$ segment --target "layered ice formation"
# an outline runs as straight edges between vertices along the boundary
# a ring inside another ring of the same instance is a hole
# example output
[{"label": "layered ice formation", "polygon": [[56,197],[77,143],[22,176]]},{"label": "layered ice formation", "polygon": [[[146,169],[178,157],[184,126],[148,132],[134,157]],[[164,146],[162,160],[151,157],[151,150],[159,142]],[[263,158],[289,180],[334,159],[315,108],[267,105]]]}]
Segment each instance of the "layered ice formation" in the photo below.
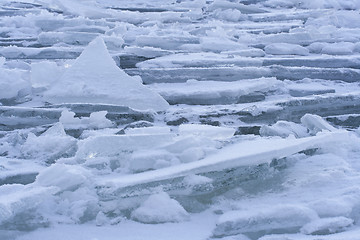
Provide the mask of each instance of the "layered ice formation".
[{"label": "layered ice formation", "polygon": [[208,0],[120,0],[1,0],[0,8],[0,240],[64,239],[85,240],[145,240],[358,240],[360,235],[360,201],[360,6],[358,0]]}]

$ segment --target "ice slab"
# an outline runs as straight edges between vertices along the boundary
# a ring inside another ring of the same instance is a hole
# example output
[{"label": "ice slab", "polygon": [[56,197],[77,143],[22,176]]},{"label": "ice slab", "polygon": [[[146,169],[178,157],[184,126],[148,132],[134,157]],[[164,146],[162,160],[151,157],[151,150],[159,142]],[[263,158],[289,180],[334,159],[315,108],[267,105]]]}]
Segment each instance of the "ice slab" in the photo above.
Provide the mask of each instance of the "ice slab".
[{"label": "ice slab", "polygon": [[316,79],[339,80],[351,83],[351,82],[355,82],[359,79],[360,75],[360,70],[352,68],[338,68],[304,67],[293,67],[275,66],[271,66],[272,76],[276,76],[279,79],[300,80],[306,78]]},{"label": "ice slab", "polygon": [[294,123],[292,122],[282,121],[278,121],[273,125],[271,126],[265,125],[260,128],[260,135],[263,136],[274,136],[287,137],[291,135],[293,135],[296,137],[305,137],[309,135],[308,132],[307,128],[299,124]]},{"label": "ice slab", "polygon": [[163,180],[194,174],[215,171],[242,166],[256,165],[264,163],[268,163],[275,158],[281,158],[309,149],[320,147],[329,142],[340,141],[349,135],[345,132],[333,132],[329,133],[323,133],[316,136],[297,139],[293,138],[281,139],[276,138],[258,139],[254,141],[245,141],[225,147],[216,153],[198,161],[179,165],[158,170],[150,171],[142,173],[117,177],[97,179],[97,185],[107,188],[108,187],[117,189],[140,184]]},{"label": "ice slab", "polygon": [[254,234],[258,233],[261,237],[261,231],[265,231],[271,233],[271,231],[293,231],[295,232],[301,227],[307,223],[318,218],[315,212],[308,208],[300,206],[283,205],[281,206],[274,206],[270,209],[266,208],[265,209],[259,208],[255,210],[245,210],[231,211],[226,213],[219,218],[217,225],[213,232],[214,236],[219,237],[239,234],[244,233],[250,233]]},{"label": "ice slab", "polygon": [[146,110],[163,111],[167,109],[168,103],[161,97],[144,86],[142,84],[138,78],[128,76],[125,72],[118,68],[106,49],[104,42],[101,38],[97,38],[88,45],[88,46],[74,63],[54,85],[44,94],[44,98],[51,103],[100,103],[122,105],[141,110]]},{"label": "ice slab", "polygon": [[344,217],[335,217],[331,218],[324,218],[313,221],[305,225],[301,228],[301,232],[305,234],[320,235],[326,235],[335,233],[345,231],[346,228],[351,226],[354,222],[354,221],[355,220]]},{"label": "ice slab", "polygon": [[224,127],[220,127],[208,125],[190,124],[183,124],[179,126],[179,133],[180,135],[208,137],[208,138],[218,140],[223,140],[231,138],[234,134],[236,129]]},{"label": "ice slab", "polygon": [[149,85],[150,88],[157,92],[167,100],[171,104],[225,104],[245,102],[253,102],[266,99],[265,98],[264,94],[270,91],[273,91],[282,86],[282,82],[273,78],[259,78],[261,79],[235,81],[231,82],[207,81],[203,81],[189,80],[185,83],[160,83]]},{"label": "ice slab", "polygon": [[121,153],[135,150],[144,149],[149,149],[158,147],[166,144],[173,141],[175,134],[169,133],[165,133],[163,134],[146,134],[124,135],[116,135],[91,137],[87,139],[83,140],[78,143],[79,147],[78,151],[76,154],[76,158],[82,159],[98,157],[108,157],[121,155]]},{"label": "ice slab", "polygon": [[238,48],[233,48],[230,50],[237,49],[234,55],[230,54],[218,53],[220,54],[212,53],[181,53],[173,54],[152,59],[142,62],[137,64],[137,67],[146,69],[147,68],[160,68],[183,67],[209,67],[224,66],[228,66],[232,65],[242,67],[258,66],[262,66],[262,60],[245,57],[241,57],[241,54],[243,54],[247,51],[255,51],[254,49],[250,49],[246,48],[240,51]]},{"label": "ice slab", "polygon": [[274,76],[273,70],[266,67],[227,67],[214,67],[206,68],[208,67],[180,68],[157,68],[135,69],[127,69],[126,72],[131,75],[140,75],[143,80],[145,84],[158,83],[168,83],[185,82],[190,79],[195,79],[201,81],[236,81],[244,79],[256,79],[264,77],[270,77]]},{"label": "ice slab", "polygon": [[303,79],[307,81],[305,82],[297,82],[295,83],[287,82],[286,87],[289,91],[289,95],[296,97],[301,97],[311,95],[319,95],[329,93],[335,93],[336,91],[334,87],[327,86],[323,84],[314,82],[308,82],[309,79]]},{"label": "ice slab", "polygon": [[286,57],[287,56],[277,57],[267,58],[263,59],[263,66],[276,65],[287,66],[291,67],[302,66],[308,67],[325,68],[355,68],[355,69],[359,68],[360,63],[360,59],[358,55],[348,56],[335,56],[314,55],[310,56],[306,56]]},{"label": "ice slab", "polygon": [[270,44],[265,47],[265,53],[269,54],[278,55],[298,55],[305,56],[309,55],[309,50],[306,48],[296,44],[282,43],[272,43],[274,44]]},{"label": "ice slab", "polygon": [[208,8],[208,10],[212,11],[218,9],[238,9],[241,13],[246,14],[264,13],[267,12],[265,9],[262,9],[256,6],[250,5],[246,5],[241,3],[231,2],[223,0],[215,0]]},{"label": "ice slab", "polygon": [[317,115],[309,114],[305,114],[301,119],[302,124],[307,127],[310,131],[312,133],[317,133],[317,132],[325,130],[330,131],[335,131],[336,129],[336,128],[332,126],[325,120],[321,117]]}]

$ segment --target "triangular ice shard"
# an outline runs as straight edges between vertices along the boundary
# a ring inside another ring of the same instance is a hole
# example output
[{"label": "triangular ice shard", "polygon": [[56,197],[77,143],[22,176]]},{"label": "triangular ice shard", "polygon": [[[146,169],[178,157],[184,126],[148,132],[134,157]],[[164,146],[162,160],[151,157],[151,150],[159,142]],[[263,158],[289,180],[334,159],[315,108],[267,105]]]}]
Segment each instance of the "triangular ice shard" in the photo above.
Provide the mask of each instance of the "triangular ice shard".
[{"label": "triangular ice shard", "polygon": [[88,103],[111,104],[127,106],[139,110],[148,110],[161,111],[166,110],[169,104],[159,95],[146,87],[136,78],[129,76],[122,70],[118,68],[110,55],[102,38],[95,38],[86,48],[73,64],[52,88],[44,94],[46,100],[51,103]]}]

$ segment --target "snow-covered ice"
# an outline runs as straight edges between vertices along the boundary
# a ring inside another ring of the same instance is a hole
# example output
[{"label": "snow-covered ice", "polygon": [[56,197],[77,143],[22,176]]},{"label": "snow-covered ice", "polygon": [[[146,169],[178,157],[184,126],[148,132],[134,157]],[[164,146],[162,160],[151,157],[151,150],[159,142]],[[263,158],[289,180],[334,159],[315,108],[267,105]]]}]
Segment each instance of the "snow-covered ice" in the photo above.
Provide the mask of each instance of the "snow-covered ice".
[{"label": "snow-covered ice", "polygon": [[49,90],[45,92],[44,96],[46,100],[52,103],[96,103],[115,104],[129,107],[140,110],[148,110],[161,111],[166,110],[168,103],[157,94],[153,92],[141,84],[141,79],[129,76],[115,65],[115,63],[107,51],[105,44],[101,38],[96,38],[84,51],[68,70],[66,70],[59,80],[51,86]]},{"label": "snow-covered ice", "polygon": [[360,235],[360,113],[360,5],[358,0],[151,0],[77,0],[2,0],[0,7],[0,240],[62,239],[87,240],[91,239],[162,240],[358,240]]}]

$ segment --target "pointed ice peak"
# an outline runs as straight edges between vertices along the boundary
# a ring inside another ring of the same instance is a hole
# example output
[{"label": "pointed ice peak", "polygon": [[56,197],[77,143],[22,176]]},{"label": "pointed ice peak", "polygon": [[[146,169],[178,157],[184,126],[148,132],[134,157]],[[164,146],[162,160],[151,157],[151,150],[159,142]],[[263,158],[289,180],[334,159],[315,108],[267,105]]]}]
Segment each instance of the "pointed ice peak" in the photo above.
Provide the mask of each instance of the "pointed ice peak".
[{"label": "pointed ice peak", "polygon": [[55,124],[44,132],[41,136],[66,136],[66,133],[62,124],[62,123],[59,122]]},{"label": "pointed ice peak", "polygon": [[[108,70],[112,69],[113,70],[118,69],[113,59],[109,53],[104,41],[102,37],[97,37],[91,42],[89,44],[84,50],[81,54],[76,60],[72,67],[74,68],[87,67],[91,72],[91,70],[95,71],[99,69],[100,68],[104,70],[106,69]],[[121,72],[123,71],[118,71]]]},{"label": "pointed ice peak", "polygon": [[138,77],[132,77],[126,74],[122,69],[118,68],[108,51],[102,38],[98,37],[90,43],[74,63],[52,87],[43,95],[49,103],[87,103],[110,104],[126,106],[138,110],[147,110],[162,111],[166,110],[169,105],[160,95],[152,91],[142,84]]}]

